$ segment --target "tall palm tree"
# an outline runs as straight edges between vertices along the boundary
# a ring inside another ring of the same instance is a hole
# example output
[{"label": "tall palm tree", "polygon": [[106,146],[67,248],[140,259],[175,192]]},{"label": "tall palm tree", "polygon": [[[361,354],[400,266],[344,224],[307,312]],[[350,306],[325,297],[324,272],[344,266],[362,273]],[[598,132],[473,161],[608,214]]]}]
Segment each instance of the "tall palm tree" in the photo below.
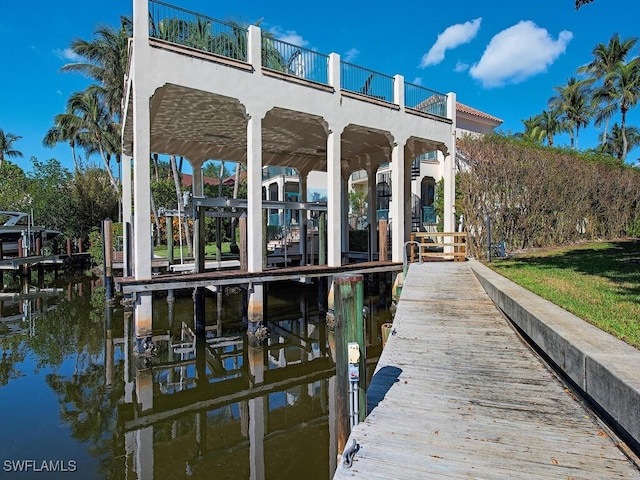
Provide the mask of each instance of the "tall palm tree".
[{"label": "tall palm tree", "polygon": [[625,161],[628,150],[628,141],[626,137],[626,116],[629,109],[635,106],[640,99],[640,57],[637,57],[627,63],[619,62],[616,68],[609,74],[605,77],[605,81],[610,81],[613,88],[614,101],[618,104],[621,114],[621,123],[620,127],[623,143],[623,147],[622,160]]},{"label": "tall palm tree", "polygon": [[68,101],[68,110],[79,118],[83,137],[86,141],[85,148],[88,154],[95,152],[99,152],[113,188],[118,192],[118,184],[111,170],[109,160],[111,152],[110,150],[113,146],[115,131],[117,127],[114,126],[105,104],[99,99],[97,89],[90,89],[72,94]]},{"label": "tall palm tree", "polygon": [[548,145],[552,147],[554,143],[554,136],[566,130],[564,125],[560,118],[560,112],[556,109],[550,109],[548,110],[543,110],[543,112],[533,117],[532,128],[531,134],[537,138],[546,139]]},{"label": "tall palm tree", "polygon": [[557,94],[549,99],[548,103],[551,109],[556,109],[560,112],[560,116],[566,123],[568,131],[571,137],[571,147],[577,149],[580,128],[588,125],[593,115],[593,109],[589,100],[591,96],[590,91],[590,86],[593,81],[592,79],[583,80],[579,80],[574,77],[570,77],[566,85],[553,87]]},{"label": "tall palm tree", "polygon": [[8,132],[6,134],[2,128],[0,128],[0,171],[4,162],[5,158],[10,158],[23,157],[23,153],[13,148],[13,144],[18,140],[22,138],[21,136],[18,136]]},{"label": "tall palm tree", "polygon": [[[606,143],[602,144],[599,149],[602,152],[614,156],[623,162],[623,139],[621,127],[616,123],[613,124],[610,134],[607,138]],[[640,129],[636,127],[627,127],[625,133],[627,141],[627,147],[629,151],[640,145]]]},{"label": "tall palm tree", "polygon": [[54,117],[54,124],[46,133],[42,141],[43,146],[50,148],[54,148],[58,143],[67,142],[71,149],[75,169],[77,172],[80,168],[75,149],[77,145],[81,145],[80,136],[82,132],[82,119],[71,112],[59,114]]},{"label": "tall palm tree", "polygon": [[[608,44],[598,43],[592,51],[593,60],[589,63],[579,68],[577,73],[585,73],[591,76],[595,80],[599,81],[606,77],[616,69],[618,64],[625,61],[628,54],[634,48],[638,41],[636,37],[621,40],[619,34],[617,33],[610,38]],[[606,143],[607,137],[608,123],[615,112],[614,102],[611,93],[612,86],[610,81],[604,81],[602,85],[595,90],[593,98],[594,104],[598,112],[595,117],[595,122],[596,126],[604,125],[604,135],[602,135],[602,144]]]},{"label": "tall palm tree", "polygon": [[124,87],[124,78],[127,70],[128,60],[128,39],[133,35],[132,22],[129,17],[121,17],[121,25],[117,30],[110,26],[99,26],[94,33],[94,38],[89,41],[78,39],[73,40],[70,47],[73,52],[83,58],[86,61],[63,65],[61,71],[67,72],[78,72],[98,82],[92,87],[97,89],[99,95],[103,100],[109,113],[118,122],[121,109],[121,100]]}]

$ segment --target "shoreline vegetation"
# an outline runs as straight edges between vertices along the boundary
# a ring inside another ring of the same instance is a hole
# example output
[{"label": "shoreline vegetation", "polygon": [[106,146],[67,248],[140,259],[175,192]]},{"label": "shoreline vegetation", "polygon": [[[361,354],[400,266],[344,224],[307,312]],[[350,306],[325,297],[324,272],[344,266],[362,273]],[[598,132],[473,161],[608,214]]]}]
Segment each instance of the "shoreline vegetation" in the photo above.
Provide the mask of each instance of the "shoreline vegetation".
[{"label": "shoreline vegetation", "polygon": [[523,287],[548,300],[640,350],[640,239],[626,239],[615,241],[597,242],[527,251],[505,259],[496,259],[487,266]]}]

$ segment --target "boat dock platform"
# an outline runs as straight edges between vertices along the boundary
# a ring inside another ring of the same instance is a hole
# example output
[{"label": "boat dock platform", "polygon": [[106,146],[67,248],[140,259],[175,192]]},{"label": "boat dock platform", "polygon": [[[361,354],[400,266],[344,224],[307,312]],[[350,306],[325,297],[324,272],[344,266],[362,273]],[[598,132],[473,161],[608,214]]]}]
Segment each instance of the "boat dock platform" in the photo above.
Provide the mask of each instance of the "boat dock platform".
[{"label": "boat dock platform", "polygon": [[475,276],[469,262],[412,264],[405,280],[391,334],[381,356],[367,393],[367,419],[353,428],[347,446],[355,439],[360,447],[350,467],[340,460],[334,479],[495,479],[640,479],[636,458],[556,375],[522,339],[508,320],[500,313]]},{"label": "boat dock platform", "polygon": [[376,261],[350,264],[335,267],[323,265],[314,265],[274,268],[266,269],[260,272],[248,272],[244,270],[225,270],[207,271],[202,273],[169,274],[155,276],[147,280],[137,280],[132,277],[119,277],[114,279],[117,290],[121,293],[128,294],[140,292],[163,291],[171,289],[184,289],[215,286],[224,286],[256,284],[287,280],[302,281],[306,279],[329,276],[342,272],[363,273],[392,272],[400,272],[404,266],[400,263],[387,261]]}]

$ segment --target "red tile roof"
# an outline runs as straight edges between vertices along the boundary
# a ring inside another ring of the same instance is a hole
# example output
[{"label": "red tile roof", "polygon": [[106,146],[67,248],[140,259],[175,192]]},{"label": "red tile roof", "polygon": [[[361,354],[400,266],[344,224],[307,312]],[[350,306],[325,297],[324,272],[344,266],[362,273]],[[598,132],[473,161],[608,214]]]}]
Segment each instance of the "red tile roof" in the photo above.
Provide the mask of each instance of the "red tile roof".
[{"label": "red tile roof", "polygon": [[468,106],[459,102],[456,102],[456,110],[459,112],[467,113],[467,114],[476,116],[493,121],[500,124],[503,123],[503,120]]}]

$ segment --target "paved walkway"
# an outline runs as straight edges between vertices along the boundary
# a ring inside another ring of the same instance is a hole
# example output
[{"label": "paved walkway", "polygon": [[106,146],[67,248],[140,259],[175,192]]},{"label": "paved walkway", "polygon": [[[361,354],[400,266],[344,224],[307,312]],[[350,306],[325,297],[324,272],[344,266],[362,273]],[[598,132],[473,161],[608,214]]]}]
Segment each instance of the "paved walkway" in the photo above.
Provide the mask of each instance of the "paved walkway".
[{"label": "paved walkway", "polygon": [[383,352],[367,395],[370,414],[364,422],[354,428],[351,435],[361,446],[350,469],[340,464],[333,479],[360,478],[369,480],[384,479],[546,479],[640,479],[640,472],[596,421],[521,340],[485,293],[467,263],[426,263],[411,265],[394,322],[395,330]]}]

